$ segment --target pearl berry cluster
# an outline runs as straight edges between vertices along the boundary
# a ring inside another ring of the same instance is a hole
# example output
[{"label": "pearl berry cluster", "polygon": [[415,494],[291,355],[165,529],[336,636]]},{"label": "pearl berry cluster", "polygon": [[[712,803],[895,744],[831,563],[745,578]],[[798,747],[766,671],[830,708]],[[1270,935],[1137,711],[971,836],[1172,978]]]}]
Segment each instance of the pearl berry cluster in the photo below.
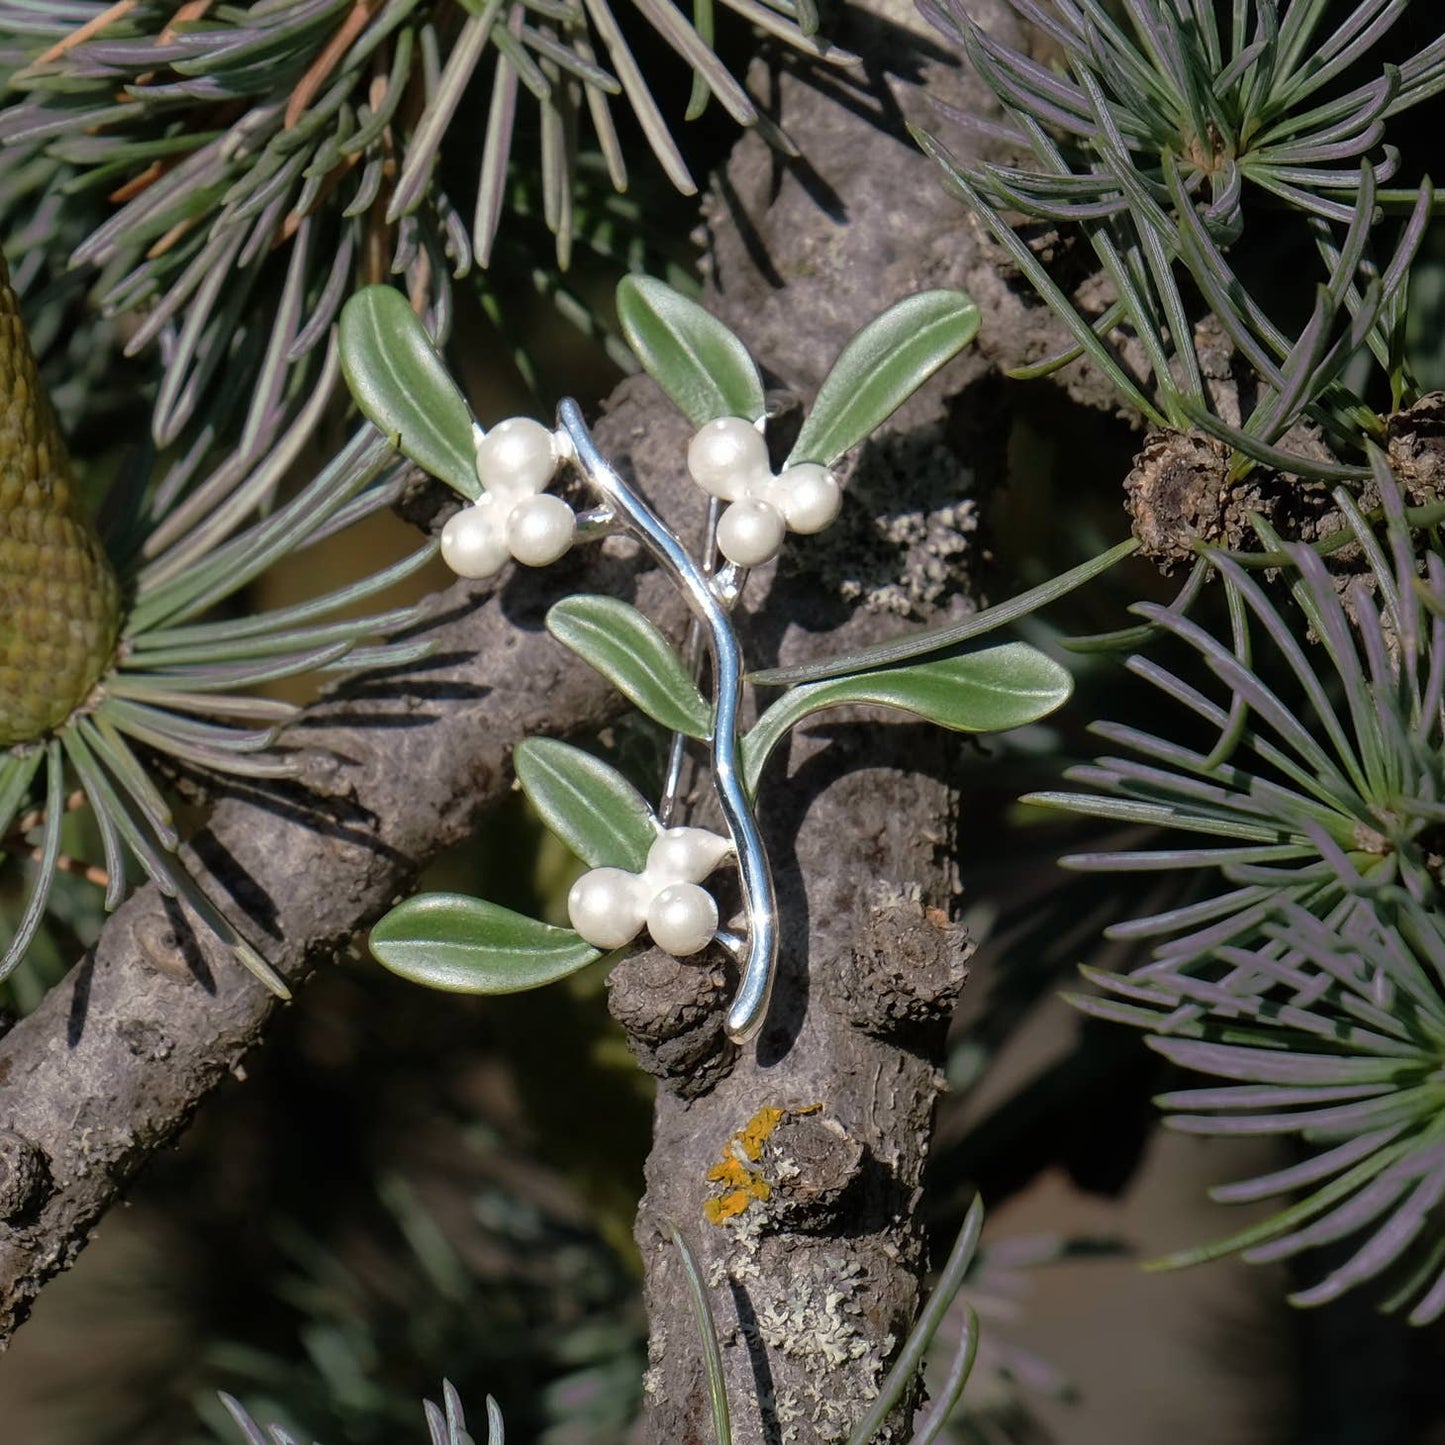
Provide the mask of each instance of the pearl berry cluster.
[{"label": "pearl berry cluster", "polygon": [[645,926],[656,946],[677,957],[699,952],[714,938],[719,920],[716,902],[700,885],[732,850],[731,841],[707,830],[687,826],[663,830],[650,847],[644,870],[638,875],[616,867],[598,867],[579,877],[568,895],[568,911],[572,926],[585,941],[606,951],[629,944]]},{"label": "pearl berry cluster", "polygon": [[721,554],[741,567],[754,567],[771,560],[779,551],[786,531],[809,535],[823,530],[835,520],[841,507],[841,488],[830,470],[816,463],[795,464],[776,476],[771,471],[765,440],[754,425],[739,417],[726,417],[707,422],[693,437],[686,457],[692,478],[709,493],[730,503],[719,521],[717,540]]},{"label": "pearl berry cluster", "polygon": [[444,526],[441,538],[441,556],[453,571],[466,578],[492,577],[510,558],[530,566],[545,566],[559,559],[573,545],[577,524],[575,513],[563,499],[545,493],[563,455],[555,435],[533,419],[518,417],[503,421],[477,438],[476,470],[485,490],[477,502],[453,515]]}]

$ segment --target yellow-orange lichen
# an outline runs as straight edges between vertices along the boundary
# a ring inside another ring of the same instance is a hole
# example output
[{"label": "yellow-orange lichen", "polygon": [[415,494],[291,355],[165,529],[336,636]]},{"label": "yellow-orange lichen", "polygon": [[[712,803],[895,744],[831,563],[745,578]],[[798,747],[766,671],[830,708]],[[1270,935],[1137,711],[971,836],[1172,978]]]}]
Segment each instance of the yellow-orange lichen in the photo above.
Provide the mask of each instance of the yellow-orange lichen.
[{"label": "yellow-orange lichen", "polygon": [[771,1197],[772,1187],[760,1172],[748,1166],[760,1159],[764,1143],[786,1117],[815,1113],[822,1109],[821,1102],[788,1109],[775,1106],[766,1106],[756,1112],[743,1128],[731,1135],[718,1162],[710,1166],[705,1175],[706,1181],[724,1186],[721,1192],[703,1202],[703,1214],[712,1224],[720,1224],[741,1214],[757,1201],[765,1201]]}]

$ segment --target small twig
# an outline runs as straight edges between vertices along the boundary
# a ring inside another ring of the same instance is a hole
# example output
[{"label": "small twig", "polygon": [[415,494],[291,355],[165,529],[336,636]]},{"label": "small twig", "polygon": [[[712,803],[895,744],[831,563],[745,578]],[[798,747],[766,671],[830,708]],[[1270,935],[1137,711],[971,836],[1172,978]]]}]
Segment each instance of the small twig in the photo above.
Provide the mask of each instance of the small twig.
[{"label": "small twig", "polygon": [[[40,807],[27,812],[16,819],[0,843],[0,851],[15,851],[24,841],[26,834],[45,824],[46,808]],[[87,801],[86,794],[81,790],[75,790],[65,799],[64,811],[68,813],[86,806]]]},{"label": "small twig", "polygon": [[94,16],[58,41],[36,58],[32,65],[44,65],[60,59],[72,49],[88,40],[115,21],[122,18],[136,7],[137,0],[117,0],[117,2]]},{"label": "small twig", "polygon": [[296,84],[286,108],[283,121],[283,130],[291,130],[297,123],[354,40],[361,34],[375,13],[380,0],[357,0],[351,11]]},{"label": "small twig", "polygon": [[157,38],[157,45],[164,45],[174,39],[179,25],[203,17],[210,8],[213,0],[188,0],[180,6],[171,19],[163,28]]},{"label": "small twig", "polygon": [[[110,876],[105,869],[62,853],[56,858],[55,869],[81,878],[101,888],[109,888]],[[29,855],[34,861],[39,862],[43,856],[41,848],[31,848]]]}]

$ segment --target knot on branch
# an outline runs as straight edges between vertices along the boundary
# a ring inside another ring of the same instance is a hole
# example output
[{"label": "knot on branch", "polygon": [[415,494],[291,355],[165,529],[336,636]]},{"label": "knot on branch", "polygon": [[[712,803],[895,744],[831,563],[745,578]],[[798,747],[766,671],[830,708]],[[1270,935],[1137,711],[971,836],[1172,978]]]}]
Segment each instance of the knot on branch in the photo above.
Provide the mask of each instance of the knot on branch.
[{"label": "knot on branch", "polygon": [[1445,392],[1433,392],[1423,397],[1410,408],[1392,415],[1387,421],[1387,444],[1389,461],[1409,501],[1416,504],[1439,497],[1445,490]]},{"label": "knot on branch", "polygon": [[968,976],[967,961],[974,948],[965,931],[938,908],[926,908],[915,891],[890,889],[867,914],[849,957],[844,960],[839,990],[846,1016],[860,1030],[883,1039],[930,1044],[945,1029]]},{"label": "knot on branch", "polygon": [[826,1229],[841,1216],[843,1198],[863,1173],[864,1146],[836,1120],[822,1114],[799,1111],[787,1114],[763,1142],[759,1159],[759,1172],[772,1186],[767,1215],[773,1225],[795,1232],[819,1232]]},{"label": "knot on branch", "polygon": [[[1180,563],[1193,564],[1198,543],[1255,551],[1260,545],[1250,520],[1257,513],[1288,538],[1309,541],[1338,525],[1329,486],[1258,465],[1241,477],[1231,476],[1229,447],[1199,432],[1151,432],[1125,481],[1126,503],[1141,550],[1167,575]],[[1330,455],[1305,428],[1296,427],[1278,443],[1302,455],[1326,461]]]},{"label": "knot on branch", "polygon": [[1198,432],[1152,432],[1125,481],[1126,505],[1143,552],[1167,575],[1178,563],[1193,564],[1196,544],[1204,542],[1238,548],[1254,544],[1249,518],[1252,512],[1273,519],[1284,492],[1284,481],[1278,474],[1256,469],[1240,480],[1229,476],[1230,448]]},{"label": "knot on branch", "polygon": [[195,976],[187,958],[186,945],[171,909],[167,908],[164,913],[152,911],[141,915],[133,923],[132,932],[138,961],[154,971],[182,983],[193,983]]},{"label": "knot on branch", "polygon": [[848,1208],[842,1202],[865,1172],[865,1148],[837,1119],[823,1115],[823,1105],[817,1102],[800,1106],[765,1106],[728,1139],[719,1159],[708,1168],[705,1178],[714,1190],[703,1206],[704,1217],[715,1226],[745,1218],[748,1227],[793,1234],[825,1232]]},{"label": "knot on branch", "polygon": [[717,961],[713,950],[700,962],[676,958],[657,949],[647,949],[625,958],[614,967],[608,979],[609,1010],[626,1033],[630,1049],[639,1065],[680,1097],[691,1098],[706,1094],[731,1070],[738,1051],[724,1033],[725,1008],[732,992],[728,972]]},{"label": "knot on branch", "polygon": [[43,1150],[19,1133],[6,1129],[0,1129],[0,1222],[13,1226],[36,1212],[50,1191],[50,1179],[48,1161]]}]

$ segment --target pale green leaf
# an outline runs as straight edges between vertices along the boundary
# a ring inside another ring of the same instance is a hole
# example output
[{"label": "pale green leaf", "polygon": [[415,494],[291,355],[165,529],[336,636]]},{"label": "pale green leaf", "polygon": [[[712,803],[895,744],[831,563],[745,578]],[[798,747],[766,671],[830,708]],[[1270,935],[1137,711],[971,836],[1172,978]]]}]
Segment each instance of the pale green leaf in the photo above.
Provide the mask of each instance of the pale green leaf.
[{"label": "pale green leaf", "polygon": [[937,290],[910,296],[880,315],[848,343],[825,380],[788,460],[789,465],[812,461],[831,467],[845,452],[869,436],[931,376],[977,334],[980,318],[978,308],[964,292]]},{"label": "pale green leaf", "polygon": [[696,428],[720,417],[736,416],[754,422],[764,417],[764,387],[756,365],[741,340],[706,310],[658,280],[628,275],[617,285],[618,318],[627,341],[643,367]]},{"label": "pale green leaf", "polygon": [[352,296],[341,312],[339,331],[342,370],[359,409],[404,455],[472,501],[482,493],[476,473],[472,413],[420,321],[401,292],[390,286],[370,285]]},{"label": "pale green leaf", "polygon": [[1038,650],[1024,643],[1009,643],[950,658],[803,685],[785,694],[764,713],[742,742],[745,784],[752,793],[770,752],[800,720],[823,709],[852,704],[869,704],[905,711],[948,729],[968,732],[1003,731],[1033,722],[1052,712],[1068,698],[1073,684],[1068,671]]},{"label": "pale green leaf", "polygon": [[635,608],[618,599],[594,595],[580,595],[563,600],[550,608],[545,622],[550,632],[607,678],[640,709],[668,729],[705,740],[711,733],[711,711],[674,648],[659,628]]},{"label": "pale green leaf", "polygon": [[1138,542],[1132,538],[1024,593],[939,628],[912,634],[866,648],[854,653],[813,663],[763,670],[748,675],[750,682],[771,686],[815,681],[891,665],[954,647],[1027,616],[1055,601],[1138,550]]},{"label": "pale green leaf", "polygon": [[574,931],[545,924],[483,900],[455,894],[422,894],[407,900],[389,912],[373,929],[370,939],[371,953],[389,970],[412,981],[445,991],[493,994],[514,992],[537,987],[570,975],[600,957],[600,951],[589,945]]},{"label": "pale green leaf", "polygon": [[579,748],[555,739],[531,738],[517,745],[513,757],[519,782],[547,826],[591,867],[614,866],[637,872],[645,866],[647,853],[656,836],[651,808],[631,784],[611,766]]},{"label": "pale green leaf", "polygon": [[699,1264],[676,1225],[665,1217],[660,1223],[679,1253],[692,1302],[712,1410],[715,1445],[731,1445],[732,1437],[729,1406],[716,1324]]}]

